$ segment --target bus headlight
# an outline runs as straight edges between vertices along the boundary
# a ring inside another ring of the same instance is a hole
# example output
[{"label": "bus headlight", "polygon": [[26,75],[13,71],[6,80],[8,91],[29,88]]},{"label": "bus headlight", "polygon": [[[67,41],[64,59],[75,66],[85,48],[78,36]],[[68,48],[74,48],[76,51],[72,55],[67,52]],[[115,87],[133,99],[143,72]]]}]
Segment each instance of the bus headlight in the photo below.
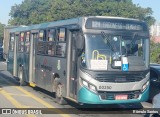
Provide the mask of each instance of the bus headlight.
[{"label": "bus headlight", "polygon": [[95,92],[96,91],[96,87],[90,84],[89,87],[89,89]]},{"label": "bus headlight", "polygon": [[146,89],[149,84],[149,81],[147,81],[142,87],[142,92]]},{"label": "bus headlight", "polygon": [[93,85],[82,79],[81,78],[82,85],[89,89],[90,90],[96,93],[96,86]]},{"label": "bus headlight", "polygon": [[87,87],[88,87],[88,83],[86,81],[82,80],[82,84]]}]

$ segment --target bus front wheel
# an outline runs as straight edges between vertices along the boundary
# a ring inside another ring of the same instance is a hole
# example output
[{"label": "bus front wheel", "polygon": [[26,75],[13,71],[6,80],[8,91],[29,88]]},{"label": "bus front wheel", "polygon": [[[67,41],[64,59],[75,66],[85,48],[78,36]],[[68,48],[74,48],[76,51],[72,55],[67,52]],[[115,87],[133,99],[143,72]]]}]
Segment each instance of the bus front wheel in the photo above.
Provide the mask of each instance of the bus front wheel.
[{"label": "bus front wheel", "polygon": [[67,103],[62,96],[62,85],[60,84],[58,84],[56,88],[56,102],[59,104],[63,105],[67,104]]}]

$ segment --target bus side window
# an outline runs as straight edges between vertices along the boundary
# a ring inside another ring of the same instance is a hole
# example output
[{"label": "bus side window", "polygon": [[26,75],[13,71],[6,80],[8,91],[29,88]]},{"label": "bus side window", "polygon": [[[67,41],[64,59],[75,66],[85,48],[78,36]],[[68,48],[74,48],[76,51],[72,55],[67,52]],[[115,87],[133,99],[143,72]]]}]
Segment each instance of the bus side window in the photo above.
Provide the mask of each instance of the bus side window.
[{"label": "bus side window", "polygon": [[39,33],[39,41],[46,41],[46,30],[40,30]]},{"label": "bus side window", "polygon": [[25,32],[21,33],[20,38],[21,36],[21,52],[25,51],[24,50],[24,40],[25,42],[24,37],[24,33]]},{"label": "bus side window", "polygon": [[40,54],[44,55],[47,54],[46,49],[47,51],[47,46],[46,48],[47,44],[48,43],[39,41],[38,44],[37,49],[37,53]]},{"label": "bus side window", "polygon": [[24,50],[24,32],[21,32],[19,37],[18,46],[18,50],[19,52],[23,52]]},{"label": "bus side window", "polygon": [[49,29],[47,32],[47,54],[50,56],[54,56],[55,50],[55,44],[56,34],[56,30],[54,29]]},{"label": "bus side window", "polygon": [[64,42],[65,40],[66,35],[66,31],[65,28],[60,28],[58,31],[58,41]]},{"label": "bus side window", "polygon": [[50,29],[49,28],[48,33],[47,41],[55,41],[56,36],[56,32],[55,29]]},{"label": "bus side window", "polygon": [[66,32],[65,28],[60,28],[58,31],[58,38],[56,46],[56,55],[58,56],[65,57],[66,53]]},{"label": "bus side window", "polygon": [[14,51],[14,43],[15,37],[14,39],[14,34],[10,34],[10,41],[9,50]]},{"label": "bus side window", "polygon": [[53,42],[48,42],[47,45],[47,54],[51,56],[54,56],[55,50],[55,43]]},{"label": "bus side window", "polygon": [[39,54],[46,55],[47,53],[47,49],[46,45],[47,47],[46,36],[46,30],[40,30],[39,32],[39,36],[37,48],[37,54]]},{"label": "bus side window", "polygon": [[56,55],[63,57],[65,57],[66,51],[66,43],[58,43],[56,46]]},{"label": "bus side window", "polygon": [[29,53],[30,43],[30,32],[26,32],[25,36],[26,34],[25,39],[25,52],[28,53]]}]

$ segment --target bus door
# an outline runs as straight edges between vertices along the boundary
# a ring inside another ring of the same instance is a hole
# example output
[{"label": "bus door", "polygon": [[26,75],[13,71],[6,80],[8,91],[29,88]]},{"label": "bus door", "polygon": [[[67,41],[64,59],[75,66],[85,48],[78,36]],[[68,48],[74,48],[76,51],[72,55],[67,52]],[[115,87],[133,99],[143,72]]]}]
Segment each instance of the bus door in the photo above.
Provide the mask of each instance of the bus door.
[{"label": "bus door", "polygon": [[15,38],[15,34],[13,33],[11,34],[10,35],[9,48],[7,60],[7,69],[13,76],[13,68],[14,60],[14,56],[15,44],[16,44],[15,41],[16,43]]},{"label": "bus door", "polygon": [[70,48],[70,70],[69,85],[69,97],[75,99],[77,98],[77,78],[78,80],[77,75],[77,59],[76,46],[76,42],[75,42],[77,37],[78,31],[74,31],[70,32],[71,37],[70,40],[72,41],[68,41],[71,43],[69,45],[72,45],[69,47],[69,46],[67,47]]},{"label": "bus door", "polygon": [[36,30],[32,30],[31,33],[30,47],[29,56],[29,82],[31,83],[35,83],[35,55],[36,51],[35,47],[36,41],[38,38],[38,31]]},{"label": "bus door", "polygon": [[15,37],[14,46],[14,54],[13,67],[13,76],[17,76],[17,49],[18,51],[17,47],[18,49],[17,45],[18,47],[19,34],[20,33],[15,33]]}]

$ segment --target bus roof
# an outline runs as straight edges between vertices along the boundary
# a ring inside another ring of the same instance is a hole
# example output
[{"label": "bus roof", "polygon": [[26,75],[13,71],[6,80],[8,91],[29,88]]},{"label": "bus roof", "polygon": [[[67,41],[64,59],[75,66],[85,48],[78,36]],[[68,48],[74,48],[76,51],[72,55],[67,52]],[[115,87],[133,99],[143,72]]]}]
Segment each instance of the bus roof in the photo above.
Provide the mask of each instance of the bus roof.
[{"label": "bus roof", "polygon": [[89,16],[90,18],[94,17],[92,18],[101,18],[114,19],[119,19],[124,20],[137,21],[141,21],[139,19],[135,19],[131,18],[120,17],[108,16]]},{"label": "bus roof", "polygon": [[11,30],[10,32],[17,32],[31,30],[41,29],[48,28],[56,26],[68,25],[73,24],[77,24],[78,23],[80,18],[71,18],[73,19],[61,20],[57,21],[49,22],[38,24],[33,25],[24,27],[18,27]]},{"label": "bus roof", "polygon": [[54,27],[59,26],[61,26],[75,24],[80,24],[81,21],[82,23],[82,19],[93,18],[100,18],[104,19],[102,18],[113,19],[127,20],[132,21],[139,21],[141,20],[129,18],[119,17],[103,16],[89,16],[87,17],[81,17],[69,19],[56,21],[43,23],[39,24],[38,24],[27,26],[24,27],[20,26],[16,28],[11,29],[10,32],[16,32],[25,31],[32,30],[41,29]]}]

